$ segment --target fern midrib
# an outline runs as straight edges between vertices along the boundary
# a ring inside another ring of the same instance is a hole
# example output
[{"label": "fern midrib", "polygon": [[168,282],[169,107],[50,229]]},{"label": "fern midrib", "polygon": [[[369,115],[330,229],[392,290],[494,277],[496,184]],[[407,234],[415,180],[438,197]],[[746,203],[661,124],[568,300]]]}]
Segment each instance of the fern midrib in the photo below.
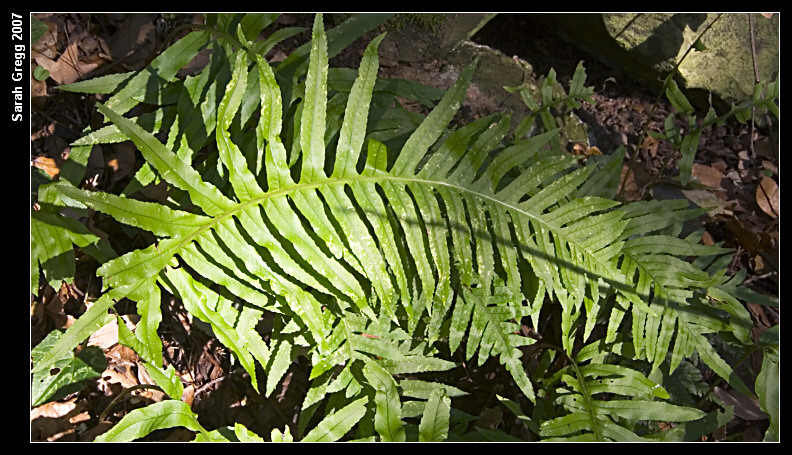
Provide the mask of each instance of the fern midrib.
[{"label": "fern midrib", "polygon": [[355,184],[363,182],[382,183],[388,181],[403,184],[419,184],[435,188],[439,186],[444,186],[461,193],[465,193],[491,204],[501,205],[509,211],[529,218],[555,234],[562,236],[567,243],[574,245],[594,262],[603,267],[607,266],[593,254],[572,239],[565,235],[561,227],[548,222],[536,215],[520,208],[515,204],[509,203],[499,199],[493,195],[486,194],[449,181],[425,179],[414,177],[393,175],[378,170],[372,175],[359,175],[348,177],[330,177],[305,183],[296,183],[290,186],[270,191],[262,195],[245,201],[239,202],[232,208],[213,217],[205,224],[194,229],[191,233],[180,238],[170,248],[157,252],[172,255],[207,231],[212,229],[220,223],[252,206],[259,205],[267,200],[298,192],[314,190],[325,186]]},{"label": "fern midrib", "polygon": [[504,207],[510,211],[514,211],[535,221],[554,233],[562,235],[569,243],[578,247],[579,251],[583,251],[600,265],[606,265],[575,241],[563,235],[563,231],[560,227],[548,222],[537,216],[520,208],[516,205],[505,202],[490,195],[472,190],[464,186],[441,180],[434,180],[400,176],[395,176],[387,174],[376,174],[371,176],[339,177],[330,177],[325,179],[312,181],[308,183],[297,183],[291,186],[270,191],[263,195],[238,203],[234,208],[212,217],[210,221],[196,230],[176,245],[180,247],[188,243],[207,230],[212,228],[218,223],[238,213],[251,206],[260,204],[266,200],[287,195],[291,193],[320,188],[324,186],[353,184],[363,182],[370,182],[377,183],[385,181],[391,181],[405,183],[422,184],[433,187],[443,186],[467,193],[473,196]]},{"label": "fern midrib", "polygon": [[[581,394],[586,404],[586,410],[592,424],[592,430],[594,433],[597,441],[603,441],[599,426],[599,423],[596,416],[596,410],[590,394],[586,385],[586,377],[583,375],[574,358],[570,358],[570,364],[574,370],[578,380],[581,390]],[[565,352],[560,350],[559,350],[559,352]]]}]

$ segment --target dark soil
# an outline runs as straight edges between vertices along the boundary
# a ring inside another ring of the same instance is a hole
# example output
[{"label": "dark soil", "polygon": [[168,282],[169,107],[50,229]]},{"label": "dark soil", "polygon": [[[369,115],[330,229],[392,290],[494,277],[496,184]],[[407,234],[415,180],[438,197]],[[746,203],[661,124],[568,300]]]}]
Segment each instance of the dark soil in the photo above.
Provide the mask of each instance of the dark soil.
[{"label": "dark soil", "polygon": [[[645,128],[660,130],[665,116],[673,110],[661,100],[651,118],[649,114],[658,93],[559,39],[530,15],[501,15],[475,36],[474,40],[530,62],[538,78],[554,68],[562,85],[568,85],[578,61],[585,61],[588,85],[595,87],[594,103],[586,103],[576,113],[590,126],[592,141],[606,154],[620,145],[631,145],[630,154],[637,153],[635,178],[638,188],[663,168],[662,164],[673,150],[665,143],[635,148]],[[203,425],[209,429],[238,422],[267,438],[271,429],[290,426],[295,434],[302,398],[309,387],[310,364],[299,356],[283,381],[269,398],[253,390],[246,374],[238,365],[231,365],[229,352],[192,323],[178,301],[164,298],[161,330],[167,363],[174,365],[192,394],[189,398]],[[700,142],[697,161],[707,166],[716,165],[723,175],[722,199],[732,203],[730,211],[700,220],[711,240],[736,250],[730,273],[748,269],[748,282],[757,291],[778,297],[778,220],[764,213],[756,204],[756,187],[764,171],[778,167],[777,146],[762,132],[741,124],[729,124],[706,131]],[[31,158],[50,157],[58,164],[68,157],[68,145],[87,127],[97,128],[101,121],[94,106],[98,97],[57,91],[50,79],[45,93],[33,99],[31,118]],[[60,400],[76,407],[68,414],[34,418],[31,410],[31,439],[35,441],[87,441],[132,410],[157,397],[132,395],[108,412],[104,423],[97,420],[120,390],[118,384],[102,380],[88,386],[82,391]],[[79,256],[79,274],[74,284],[55,291],[43,284],[40,296],[31,301],[31,342],[33,346],[52,329],[61,328],[84,310],[84,298],[96,298],[100,285],[88,279],[98,266],[87,257]],[[495,395],[508,394],[515,387],[493,359],[481,367],[461,366],[454,384],[471,394],[454,406],[479,417],[493,428],[517,430],[521,425],[501,413]],[[79,32],[111,40],[123,29],[126,18],[113,15],[60,14],[49,17],[61,32],[56,48],[63,53],[69,36]],[[99,155],[90,161],[88,179],[93,176],[93,186],[104,189],[115,183],[112,157]],[[154,57],[166,44],[158,41],[150,48],[131,49],[127,62],[115,62],[114,68],[98,67],[97,73],[130,70],[140,66],[134,52],[149,52],[140,62]],[[137,366],[134,353],[114,351],[107,356],[112,368],[136,376]],[[181,430],[164,430],[149,435],[148,440],[189,440],[193,435]],[[750,308],[756,320],[771,325],[778,323],[777,310],[755,306]],[[163,41],[170,31],[164,21],[155,14],[155,39]],[[282,25],[304,25],[305,17],[284,14]],[[349,60],[359,59],[361,45],[350,46]],[[675,173],[673,161],[660,178],[672,179]],[[750,423],[741,422],[740,432],[751,434]],[[771,152],[751,149],[759,143]],[[341,55],[330,64],[346,61]],[[381,77],[388,77],[386,67]]]}]

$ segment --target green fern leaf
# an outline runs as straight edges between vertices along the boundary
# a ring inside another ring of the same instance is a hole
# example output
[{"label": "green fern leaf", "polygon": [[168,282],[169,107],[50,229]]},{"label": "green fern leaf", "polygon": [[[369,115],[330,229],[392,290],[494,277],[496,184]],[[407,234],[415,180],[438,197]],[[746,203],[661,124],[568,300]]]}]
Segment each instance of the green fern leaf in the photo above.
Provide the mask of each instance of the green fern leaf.
[{"label": "green fern leaf", "polygon": [[353,402],[326,417],[312,430],[301,440],[304,442],[332,442],[342,438],[365,414],[367,398],[363,397]]},{"label": "green fern leaf", "polygon": [[107,432],[100,435],[94,440],[98,442],[129,442],[145,436],[155,430],[176,427],[184,427],[193,431],[200,432],[208,441],[210,437],[208,433],[200,424],[197,417],[186,403],[176,400],[166,400],[149,406],[131,411]]},{"label": "green fern leaf", "polygon": [[[540,435],[551,440],[640,441],[645,440],[643,436],[636,433],[633,422],[642,421],[661,421],[686,422],[703,418],[706,414],[700,410],[655,400],[657,398],[666,399],[670,396],[661,386],[652,382],[639,372],[631,368],[614,364],[591,363],[583,366],[572,365],[562,370],[556,375],[570,389],[558,388],[559,403],[570,413],[543,422],[540,426]],[[596,399],[602,396],[608,396],[608,400]],[[563,372],[574,371],[574,376]]]},{"label": "green fern leaf", "polygon": [[425,407],[422,416],[419,427],[419,442],[431,442],[444,441],[448,435],[450,408],[450,399],[447,397],[442,389],[435,389],[431,394]]},{"label": "green fern leaf", "polygon": [[375,391],[374,401],[376,408],[375,418],[374,423],[375,429],[382,439],[382,441],[397,442],[401,442],[405,441],[406,435],[401,420],[401,406],[396,383],[391,374],[384,369],[375,362],[368,362],[363,369],[363,373]]},{"label": "green fern leaf", "polygon": [[[650,303],[649,308],[654,310],[652,315],[641,308],[633,308],[633,339],[637,356],[650,360],[655,370],[665,361],[667,354],[671,353],[670,366],[672,372],[683,359],[695,352],[718,374],[737,388],[750,395],[747,388],[722,358],[715,351],[703,335],[724,330],[744,333],[745,316],[737,309],[742,306],[732,301],[730,305],[736,313],[731,324],[718,314],[716,310],[696,297],[696,291],[701,294],[709,292],[724,299],[730,300],[727,294],[719,292],[717,278],[680,258],[692,256],[715,256],[730,251],[723,248],[698,244],[691,239],[681,239],[660,233],[675,223],[694,217],[699,211],[689,210],[685,201],[653,201],[628,205],[628,225],[624,232],[633,238],[626,239],[622,253],[624,257],[622,268],[627,276],[634,276],[642,299]],[[659,206],[663,206],[662,220],[654,210]]]}]

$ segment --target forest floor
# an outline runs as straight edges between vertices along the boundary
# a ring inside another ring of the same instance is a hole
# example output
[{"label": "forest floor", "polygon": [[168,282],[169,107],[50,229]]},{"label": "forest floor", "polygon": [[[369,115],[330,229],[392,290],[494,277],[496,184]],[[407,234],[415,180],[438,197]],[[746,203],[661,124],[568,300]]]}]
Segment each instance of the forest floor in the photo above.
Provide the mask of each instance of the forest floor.
[{"label": "forest floor", "polygon": [[[68,157],[69,145],[87,127],[95,128],[101,120],[94,107],[97,97],[57,91],[56,85],[74,82],[88,73],[92,75],[139,69],[165,48],[160,40],[168,34],[168,21],[158,14],[53,14],[34,15],[50,25],[50,33],[34,47],[33,65],[47,66],[51,76],[44,83],[30,76],[33,93],[31,119],[31,164],[56,177],[62,162]],[[700,140],[693,175],[703,183],[708,200],[717,201],[717,208],[699,219],[707,240],[735,250],[729,273],[747,270],[746,284],[757,292],[778,297],[778,247],[779,243],[778,142],[761,130],[744,124],[730,123],[706,129]],[[242,368],[231,363],[229,352],[213,338],[191,325],[189,315],[176,300],[164,301],[161,329],[167,361],[177,369],[187,387],[184,397],[207,429],[239,422],[258,434],[268,435],[270,429],[294,425],[308,384],[309,364],[299,356],[273,396],[264,397],[253,389]],[[590,127],[600,149],[606,154],[620,144],[637,144],[644,127],[659,131],[671,107],[661,100],[651,119],[649,114],[658,94],[556,37],[527,14],[500,22],[497,34],[485,27],[473,40],[530,62],[538,78],[554,68],[562,85],[567,87],[578,61],[585,61],[587,85],[595,88],[594,103],[586,103],[576,112]],[[82,390],[57,401],[31,409],[31,441],[90,441],[132,409],[163,399],[161,393],[143,389],[107,409],[122,389],[147,381],[135,353],[111,340],[104,342],[97,336],[108,360],[108,370]],[[100,292],[99,280],[91,280],[97,266],[88,256],[78,256],[76,282],[55,290],[43,283],[38,297],[31,298],[31,348],[51,330],[67,328],[84,310],[85,298],[95,298]],[[479,368],[468,367],[458,384],[470,393],[467,401],[454,404],[479,417],[479,424],[494,428],[512,425],[492,401],[493,395],[515,387],[494,361]],[[128,176],[140,162],[133,147],[118,143],[90,156],[87,176],[97,188],[109,189]],[[650,181],[673,150],[666,143],[649,139],[641,146],[625,190],[627,198],[640,199],[639,189]],[[741,440],[761,440],[766,423],[748,402],[742,404],[741,418],[726,431],[741,433]],[[748,303],[757,334],[778,322],[778,309]],[[176,429],[153,432],[147,440],[189,441],[191,432]],[[654,190],[680,193],[667,176],[674,176],[673,161]],[[282,22],[298,23],[302,18],[284,16]],[[108,228],[111,241],[119,241]],[[107,411],[104,422],[97,418]]]}]

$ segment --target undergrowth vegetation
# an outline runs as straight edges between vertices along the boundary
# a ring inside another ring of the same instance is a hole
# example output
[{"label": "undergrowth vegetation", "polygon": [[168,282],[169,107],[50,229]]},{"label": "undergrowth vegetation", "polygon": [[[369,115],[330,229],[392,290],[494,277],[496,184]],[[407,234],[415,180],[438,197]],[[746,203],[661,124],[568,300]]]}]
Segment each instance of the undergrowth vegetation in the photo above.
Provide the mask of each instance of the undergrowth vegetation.
[{"label": "undergrowth vegetation", "polygon": [[[96,107],[108,124],[77,139],[58,180],[41,184],[31,216],[31,293],[38,293],[40,276],[57,289],[75,275],[75,247],[97,259],[104,292],[66,332],[56,331],[32,352],[34,405],[59,398],[102,369],[96,351],[77,348],[96,331],[117,319],[119,342],[135,351],[167,399],[130,412],[96,440],[129,442],[159,429],[180,426],[195,432],[198,441],[420,441],[515,440],[515,435],[475,426],[473,417],[455,409],[455,401],[466,392],[445,382],[463,362],[478,365],[495,358],[515,383],[513,396],[497,396],[504,410],[524,422],[529,440],[604,441],[684,441],[707,435],[733,418],[733,408],[700,388],[699,368],[707,368],[720,378],[721,385],[758,400],[772,422],[765,438],[778,439],[778,325],[754,341],[744,300],[775,306],[778,302],[741,286],[744,276],[726,276],[730,250],[700,243],[702,231],[683,232],[683,223],[706,212],[675,200],[622,203],[617,198],[624,148],[583,161],[565,151],[551,110],[560,103],[573,108],[591,95],[582,65],[562,96],[549,76],[538,95],[514,86],[534,114],[514,126],[509,113],[497,113],[462,125],[453,123],[478,62],[460,70],[457,82],[445,92],[418,84],[377,78],[379,35],[368,44],[358,70],[330,68],[327,60],[388,17],[374,14],[355,15],[328,31],[317,14],[310,41],[278,64],[263,57],[277,43],[300,31],[286,27],[261,40],[258,36],[276,17],[268,14],[218,14],[165,50],[144,71],[105,76],[60,87],[70,91],[108,95]],[[184,387],[172,365],[163,361],[160,326],[164,296],[173,296],[227,348],[261,394],[271,395],[298,355],[311,362],[310,381],[298,423],[259,436],[242,425],[205,429],[187,403],[180,400]],[[86,162],[92,146],[131,140],[146,161],[120,195],[83,186]],[[117,252],[79,221],[97,211],[157,239],[148,246]],[[777,85],[768,85],[727,117],[765,108],[776,114]],[[677,142],[686,161],[695,151],[696,129],[666,131],[664,139]],[[725,358],[722,346],[745,356],[761,349],[764,359],[760,372]],[[211,49],[210,62],[194,76],[176,75],[203,48]],[[143,201],[135,192],[151,183],[167,185],[167,200]],[[139,320],[131,330],[115,308],[121,300],[134,302]],[[429,105],[426,117],[403,109],[397,96]],[[684,106],[684,95],[669,84],[675,106]],[[267,332],[258,323],[265,315],[274,321]],[[712,111],[704,122],[725,121]]]}]

